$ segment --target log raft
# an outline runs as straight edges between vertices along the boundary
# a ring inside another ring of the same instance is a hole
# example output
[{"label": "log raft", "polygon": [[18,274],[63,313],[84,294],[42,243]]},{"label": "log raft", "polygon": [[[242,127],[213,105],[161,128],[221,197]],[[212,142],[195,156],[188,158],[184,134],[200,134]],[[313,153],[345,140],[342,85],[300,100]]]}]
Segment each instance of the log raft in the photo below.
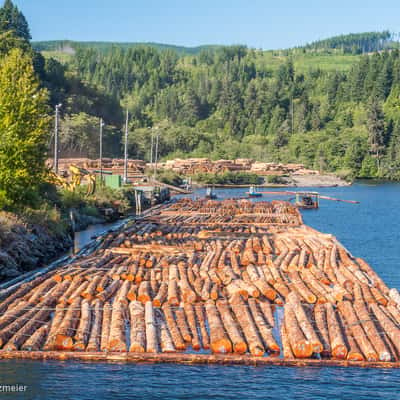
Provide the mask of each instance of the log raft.
[{"label": "log raft", "polygon": [[[298,209],[284,201],[254,202],[243,200],[226,200],[222,201],[182,199],[162,206],[118,231],[106,234],[92,254],[81,256],[30,282],[22,284],[6,296],[0,296],[0,358],[108,360],[134,362],[221,363],[263,365],[338,365],[345,366],[398,367],[400,355],[400,296],[397,289],[388,287],[373,269],[365,261],[350,254],[333,236],[324,234],[304,225]],[[282,306],[284,312],[274,312]]]}]

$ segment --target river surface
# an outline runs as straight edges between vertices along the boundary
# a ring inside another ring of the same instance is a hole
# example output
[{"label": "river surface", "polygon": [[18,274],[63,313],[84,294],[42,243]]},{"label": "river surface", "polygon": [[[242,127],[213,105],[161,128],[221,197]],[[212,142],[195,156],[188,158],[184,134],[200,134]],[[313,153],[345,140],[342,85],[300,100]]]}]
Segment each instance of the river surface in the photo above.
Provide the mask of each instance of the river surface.
[{"label": "river surface", "polygon": [[[284,367],[210,366],[107,364],[49,361],[44,362],[24,361],[0,361],[0,385],[18,383],[27,386],[26,392],[18,394],[0,393],[0,399],[75,400],[150,399],[307,399],[349,399],[353,400],[372,399],[400,399],[400,370],[387,370],[328,367]],[[400,233],[400,184],[375,184],[371,182],[361,182],[350,187],[326,188],[317,189],[321,194],[343,199],[358,200],[361,204],[351,204],[321,200],[321,209],[303,211],[304,222],[320,231],[333,234],[355,255],[366,259],[390,287],[400,288]],[[239,197],[245,195],[246,189],[215,189],[219,197]],[[265,195],[263,199],[272,199],[278,196]],[[201,195],[205,192],[200,190],[196,195]],[[91,232],[89,236],[98,232]]]}]

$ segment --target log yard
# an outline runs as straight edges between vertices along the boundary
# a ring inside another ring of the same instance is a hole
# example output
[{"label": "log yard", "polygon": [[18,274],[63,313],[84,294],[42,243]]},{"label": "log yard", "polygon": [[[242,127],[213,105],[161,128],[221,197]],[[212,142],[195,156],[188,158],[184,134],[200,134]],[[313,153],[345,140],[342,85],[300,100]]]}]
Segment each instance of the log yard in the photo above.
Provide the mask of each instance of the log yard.
[{"label": "log yard", "polygon": [[103,235],[92,252],[69,260],[54,269],[35,276],[0,292],[0,359],[67,359],[99,361],[297,365],[328,365],[396,368],[400,366],[400,296],[397,289],[389,288],[366,261],[349,253],[334,236],[320,232],[304,224],[299,209],[286,201],[259,201],[229,199],[221,201],[184,198],[151,208],[143,215],[129,221],[116,231]]}]

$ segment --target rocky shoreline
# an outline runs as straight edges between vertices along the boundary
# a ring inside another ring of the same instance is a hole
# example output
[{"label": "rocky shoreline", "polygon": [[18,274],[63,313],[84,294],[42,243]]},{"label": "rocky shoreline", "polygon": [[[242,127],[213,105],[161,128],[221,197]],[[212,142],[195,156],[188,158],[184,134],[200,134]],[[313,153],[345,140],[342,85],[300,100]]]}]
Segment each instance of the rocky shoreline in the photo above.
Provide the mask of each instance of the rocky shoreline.
[{"label": "rocky shoreline", "polygon": [[72,246],[72,239],[69,231],[67,227],[53,230],[44,224],[31,223],[25,218],[12,213],[4,212],[0,212],[0,281],[15,277],[21,274],[35,269],[52,261],[65,252]]}]

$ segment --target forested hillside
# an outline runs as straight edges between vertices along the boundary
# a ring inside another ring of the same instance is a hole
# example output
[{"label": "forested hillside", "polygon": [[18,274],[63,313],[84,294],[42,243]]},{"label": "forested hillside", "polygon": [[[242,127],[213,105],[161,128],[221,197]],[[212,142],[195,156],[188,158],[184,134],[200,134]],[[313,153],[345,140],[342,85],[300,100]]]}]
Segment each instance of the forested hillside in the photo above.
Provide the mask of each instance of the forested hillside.
[{"label": "forested hillside", "polygon": [[[98,156],[99,117],[105,118],[106,126],[104,134],[106,156],[121,156],[121,143],[125,109],[130,112],[129,157],[149,159],[151,131],[157,129],[160,134],[160,152],[162,157],[180,157],[205,156],[215,159],[221,158],[248,157],[267,161],[302,162],[311,167],[353,176],[400,178],[400,99],[400,56],[388,32],[338,36],[300,48],[278,51],[262,51],[239,45],[223,47],[206,47],[191,55],[175,49],[142,45],[126,46],[122,45],[74,44],[72,50],[65,53],[46,51],[44,57],[30,49],[41,85],[49,90],[50,106],[62,103],[61,140],[61,156]],[[43,49],[51,50],[50,44],[44,45]],[[30,46],[25,37],[23,46]]]},{"label": "forested hillside", "polygon": [[202,50],[198,55],[180,56],[174,51],[161,51],[151,47],[142,46],[124,50],[115,46],[106,52],[88,48],[78,48],[66,66],[66,75],[77,77],[108,97],[111,102],[122,104],[110,113],[108,109],[86,111],[75,102],[73,109],[67,109],[63,126],[64,151],[74,149],[94,156],[97,150],[93,147],[98,126],[93,119],[93,138],[88,137],[91,117],[81,112],[98,116],[102,115],[117,127],[123,126],[123,109],[127,108],[131,113],[130,134],[130,156],[149,159],[150,127],[157,127],[161,134],[161,155],[165,157],[208,156],[214,158],[249,157],[265,160],[290,162],[299,161],[315,168],[360,176],[381,176],[398,178],[400,119],[399,97],[400,89],[400,58],[398,49],[359,56],[351,56],[352,63],[343,68],[337,68],[338,55],[332,55],[332,66],[328,63],[322,67],[309,61],[306,67],[299,57],[299,48],[288,52],[284,56],[238,46]]}]

